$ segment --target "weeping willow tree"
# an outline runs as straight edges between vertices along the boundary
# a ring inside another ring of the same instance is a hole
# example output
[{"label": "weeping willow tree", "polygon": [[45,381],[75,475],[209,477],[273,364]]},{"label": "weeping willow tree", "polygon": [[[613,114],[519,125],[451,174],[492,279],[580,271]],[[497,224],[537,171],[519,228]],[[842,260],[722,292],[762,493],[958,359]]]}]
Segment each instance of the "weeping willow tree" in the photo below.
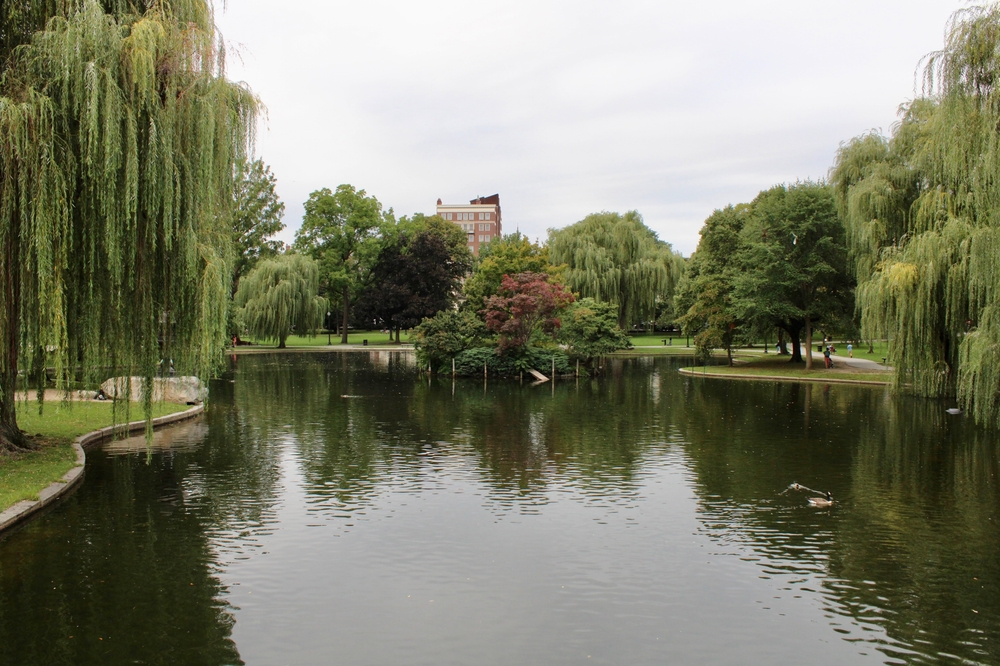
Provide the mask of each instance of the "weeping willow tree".
[{"label": "weeping willow tree", "polygon": [[618,325],[626,331],[631,324],[655,320],[658,303],[669,302],[673,297],[674,288],[683,273],[684,259],[672,250],[670,244],[659,240],[654,232],[646,226],[637,211],[630,211],[623,215],[606,212],[590,215],[579,222],[559,230],[549,230],[550,261],[556,265],[566,264],[563,277],[570,288],[581,296],[616,305],[618,309]]},{"label": "weeping willow tree", "polygon": [[235,305],[239,308],[238,319],[247,330],[250,335],[259,340],[278,340],[278,348],[285,348],[286,339],[294,331],[309,333],[322,326],[327,300],[318,296],[319,286],[319,264],[306,256],[295,254],[285,254],[272,259],[264,260],[241,280],[235,298]]},{"label": "weeping willow tree", "polygon": [[924,97],[902,107],[900,120],[888,138],[873,133],[861,136],[842,146],[831,174],[846,227],[858,282],[857,301],[866,335],[889,337],[889,360],[896,369],[895,388],[929,396],[955,395],[982,422],[1000,422],[1000,7],[993,5],[960,10],[949,21],[944,48],[925,59]]},{"label": "weeping willow tree", "polygon": [[147,377],[147,389],[160,359],[170,356],[180,370],[206,375],[219,360],[224,340],[232,258],[230,222],[234,165],[247,157],[259,103],[247,89],[224,79],[224,47],[216,34],[211,6],[204,0],[158,0],[143,3],[80,1],[22,3],[21,27],[11,26],[7,2],[1,15],[4,39],[51,12],[43,30],[9,52],[0,79],[0,312],[0,449],[31,446],[16,426],[15,405],[19,368],[43,385],[45,367],[55,367],[57,386],[100,380],[109,371]]}]

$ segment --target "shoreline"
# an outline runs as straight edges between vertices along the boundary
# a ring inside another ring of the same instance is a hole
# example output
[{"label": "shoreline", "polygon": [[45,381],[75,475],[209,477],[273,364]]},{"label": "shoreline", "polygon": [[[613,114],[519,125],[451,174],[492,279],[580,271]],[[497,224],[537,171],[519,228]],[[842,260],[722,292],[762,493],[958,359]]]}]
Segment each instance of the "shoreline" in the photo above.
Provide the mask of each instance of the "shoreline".
[{"label": "shoreline", "polygon": [[414,353],[413,345],[371,345],[367,346],[350,344],[346,345],[339,344],[328,346],[300,346],[281,348],[250,345],[228,349],[225,353],[229,355],[259,354],[263,353],[320,352],[357,352],[384,351]]},{"label": "shoreline", "polygon": [[[86,459],[85,449],[117,435],[134,433],[145,429],[147,421],[141,420],[106,427],[81,435],[73,440],[72,447],[76,454],[76,465],[64,474],[60,481],[56,481],[39,491],[37,500],[21,500],[0,513],[0,539],[7,532],[27,521],[74,491],[83,482]],[[193,418],[204,412],[204,405],[200,404],[183,411],[152,419],[153,430]]]},{"label": "shoreline", "polygon": [[848,384],[874,386],[889,386],[889,381],[832,378],[812,377],[795,377],[784,375],[757,375],[726,373],[702,372],[689,368],[681,368],[677,371],[685,376],[725,379],[732,379],[762,381],[770,381],[833,384]]}]

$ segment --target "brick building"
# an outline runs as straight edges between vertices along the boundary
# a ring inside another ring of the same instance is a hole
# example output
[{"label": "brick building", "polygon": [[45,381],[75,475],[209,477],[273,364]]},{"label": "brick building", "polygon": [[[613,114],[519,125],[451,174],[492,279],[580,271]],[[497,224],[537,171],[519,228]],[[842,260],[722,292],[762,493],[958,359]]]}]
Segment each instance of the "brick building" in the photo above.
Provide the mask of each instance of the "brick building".
[{"label": "brick building", "polygon": [[471,200],[469,204],[442,204],[441,198],[437,200],[436,213],[445,219],[459,225],[466,232],[469,248],[477,257],[481,247],[502,234],[501,213],[499,194],[495,194],[487,197],[481,197]]}]

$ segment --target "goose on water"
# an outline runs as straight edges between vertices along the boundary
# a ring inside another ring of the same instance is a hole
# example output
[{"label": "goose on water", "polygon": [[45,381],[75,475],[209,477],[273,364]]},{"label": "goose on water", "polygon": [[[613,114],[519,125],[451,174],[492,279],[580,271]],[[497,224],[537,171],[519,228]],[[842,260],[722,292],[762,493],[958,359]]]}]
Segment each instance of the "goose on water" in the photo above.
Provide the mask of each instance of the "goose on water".
[{"label": "goose on water", "polygon": [[814,507],[823,508],[832,506],[834,501],[830,492],[827,492],[826,498],[818,497],[808,498],[808,504]]}]

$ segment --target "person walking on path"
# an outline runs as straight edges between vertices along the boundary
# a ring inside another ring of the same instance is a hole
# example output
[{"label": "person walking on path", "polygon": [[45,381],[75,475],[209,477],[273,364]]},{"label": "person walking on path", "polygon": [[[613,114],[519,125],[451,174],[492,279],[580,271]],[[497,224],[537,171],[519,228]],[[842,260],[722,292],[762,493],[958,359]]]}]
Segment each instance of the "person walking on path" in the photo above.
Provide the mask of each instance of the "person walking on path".
[{"label": "person walking on path", "polygon": [[852,343],[849,342],[847,345],[847,349],[849,358],[853,358],[853,347]]},{"label": "person walking on path", "polygon": [[824,350],[824,359],[825,367],[828,369],[832,367],[832,363],[831,356],[830,347],[826,347]]}]

